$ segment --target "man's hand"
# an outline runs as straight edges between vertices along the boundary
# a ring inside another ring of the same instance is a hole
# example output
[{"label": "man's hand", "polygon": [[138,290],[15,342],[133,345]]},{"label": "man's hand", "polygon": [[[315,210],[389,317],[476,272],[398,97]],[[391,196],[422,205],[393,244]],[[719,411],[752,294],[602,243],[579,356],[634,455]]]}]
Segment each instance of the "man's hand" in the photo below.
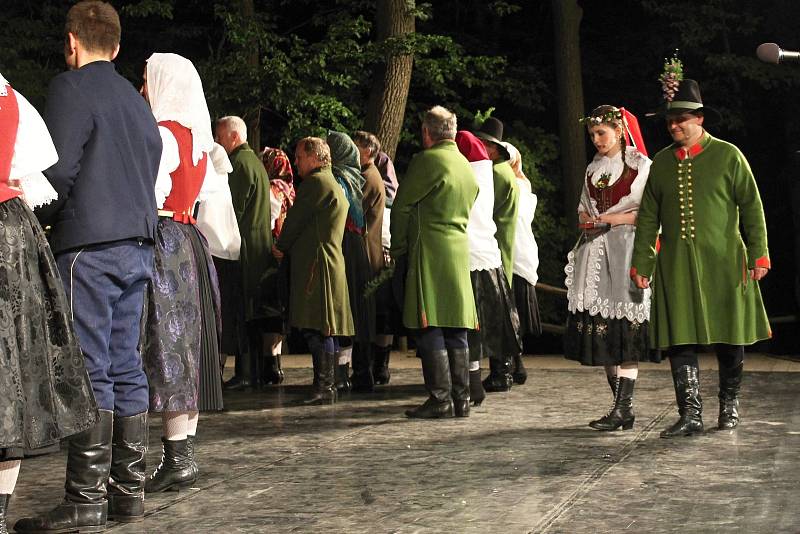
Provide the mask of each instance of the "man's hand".
[{"label": "man's hand", "polygon": [[633,280],[636,286],[640,289],[644,289],[649,288],[649,279],[646,277],[642,276],[638,274],[633,275]]},{"label": "man's hand", "polygon": [[769,269],[761,267],[754,267],[756,268],[749,270],[750,278],[757,281],[763,279],[768,273]]},{"label": "man's hand", "polygon": [[284,253],[277,248],[273,243],[272,249],[271,250],[274,257],[279,260],[279,261],[283,259],[284,255]]}]

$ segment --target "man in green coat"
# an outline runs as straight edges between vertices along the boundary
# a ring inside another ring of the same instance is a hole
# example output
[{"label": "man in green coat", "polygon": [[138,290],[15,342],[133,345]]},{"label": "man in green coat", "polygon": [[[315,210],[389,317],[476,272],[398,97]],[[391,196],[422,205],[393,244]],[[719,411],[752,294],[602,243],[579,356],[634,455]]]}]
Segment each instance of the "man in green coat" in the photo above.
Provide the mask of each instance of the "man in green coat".
[{"label": "man in green coat", "polygon": [[[639,288],[648,288],[654,271],[651,317],[651,336],[656,348],[665,350],[670,359],[680,420],[661,434],[664,438],[694,434],[703,430],[697,351],[700,346],[714,346],[719,363],[719,429],[732,429],[738,425],[738,395],[742,378],[744,346],[771,336],[758,282],[770,269],[765,220],[759,192],[747,160],[734,145],[713,137],[704,130],[704,123],[718,115],[714,110],[703,106],[698,85],[694,80],[684,79],[664,111],[668,130],[674,142],[654,157],[639,210],[631,271],[631,276]],[[659,226],[662,230],[658,254],[655,245]],[[740,225],[745,230],[746,246],[740,233]]]},{"label": "man in green coat", "polygon": [[274,315],[270,316],[262,309],[260,299],[262,295],[261,280],[268,268],[276,269],[276,262],[271,253],[273,242],[270,221],[270,193],[269,178],[260,159],[248,145],[246,125],[240,117],[228,116],[217,120],[215,136],[217,141],[228,153],[233,169],[228,178],[234,208],[241,237],[241,248],[240,263],[243,293],[239,297],[241,302],[249,350],[236,356],[236,376],[227,385],[227,389],[241,389],[250,385],[257,388],[263,379],[267,382],[279,382],[282,375],[276,355],[264,356],[263,351],[264,334],[282,334],[282,317]]},{"label": "man in green coat", "polygon": [[[513,276],[514,247],[519,201],[519,190],[515,173],[509,163],[510,155],[502,142],[504,127],[502,121],[490,116],[474,134],[481,140],[493,164],[494,202],[493,219],[497,228],[495,236],[501,252],[502,266],[509,288],[512,284]],[[513,383],[513,363],[516,358],[520,363],[519,354],[500,354],[490,360],[490,374],[483,382],[484,389],[488,392],[501,392],[510,390]],[[518,344],[517,340],[509,340],[507,346],[513,346]]]},{"label": "man in green coat", "polygon": [[335,354],[338,349],[335,336],[354,336],[353,319],[351,313],[342,244],[349,205],[342,188],[332,174],[330,148],[323,139],[308,136],[298,142],[294,161],[302,181],[297,189],[294,203],[287,213],[281,234],[273,249],[274,255],[280,259],[287,253],[290,259],[290,324],[302,331],[311,351],[314,371],[314,391],[306,402],[310,404],[331,403],[336,402],[336,389],[334,385]]},{"label": "man in green coat", "polygon": [[436,106],[425,114],[422,127],[422,143],[425,150],[414,156],[395,198],[391,215],[391,256],[396,260],[406,255],[408,268],[405,279],[403,321],[406,327],[417,331],[417,346],[422,362],[425,385],[430,395],[422,406],[406,412],[407,417],[438,418],[454,415],[465,417],[469,415],[469,362],[467,330],[477,328],[477,315],[470,279],[469,247],[466,230],[471,208],[477,196],[478,186],[469,163],[459,151],[454,140],[456,132],[456,115],[441,106]]}]

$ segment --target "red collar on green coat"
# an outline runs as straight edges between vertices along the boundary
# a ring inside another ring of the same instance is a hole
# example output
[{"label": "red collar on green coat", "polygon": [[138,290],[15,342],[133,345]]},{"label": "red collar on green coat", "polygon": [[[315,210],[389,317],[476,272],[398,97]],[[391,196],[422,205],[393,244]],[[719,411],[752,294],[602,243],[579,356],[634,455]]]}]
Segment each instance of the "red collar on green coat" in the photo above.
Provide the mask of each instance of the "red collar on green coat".
[{"label": "red collar on green coat", "polygon": [[688,157],[693,158],[702,152],[710,139],[710,135],[705,131],[698,142],[687,150],[683,147],[679,147],[674,150],[675,157],[680,161],[682,161]]}]

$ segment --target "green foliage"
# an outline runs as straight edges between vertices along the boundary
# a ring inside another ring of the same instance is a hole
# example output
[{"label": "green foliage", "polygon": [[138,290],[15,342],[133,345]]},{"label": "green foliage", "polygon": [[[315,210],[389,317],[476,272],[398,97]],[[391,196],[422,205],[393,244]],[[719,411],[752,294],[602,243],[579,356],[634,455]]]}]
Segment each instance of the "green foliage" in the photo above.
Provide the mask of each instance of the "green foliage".
[{"label": "green foliage", "polygon": [[172,2],[155,0],[142,0],[136,3],[123,6],[121,9],[122,14],[134,17],[140,17],[157,16],[171,20],[173,19],[173,6]]}]

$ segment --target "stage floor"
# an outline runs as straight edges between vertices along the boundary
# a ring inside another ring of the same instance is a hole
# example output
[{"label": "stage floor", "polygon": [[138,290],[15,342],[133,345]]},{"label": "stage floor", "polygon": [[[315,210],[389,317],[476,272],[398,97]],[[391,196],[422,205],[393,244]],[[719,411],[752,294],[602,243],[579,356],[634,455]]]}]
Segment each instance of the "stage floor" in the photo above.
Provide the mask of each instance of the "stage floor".
[{"label": "stage floor", "polygon": [[[468,418],[433,421],[408,420],[402,413],[425,399],[417,360],[394,352],[392,382],[370,395],[349,395],[332,407],[299,407],[311,380],[309,357],[286,357],[287,382],[259,393],[226,394],[227,412],[201,415],[197,449],[202,478],[188,491],[147,496],[145,522],[130,525],[108,523],[110,533],[298,532],[387,533],[443,532],[454,533],[649,533],[688,532],[795,533],[800,531],[800,363],[748,354],[742,394],[742,423],[737,431],[716,432],[717,380],[713,358],[703,358],[701,376],[707,432],[701,436],[674,440],[659,439],[658,432],[677,418],[668,363],[644,366],[635,393],[636,424],[632,430],[601,434],[586,425],[610,407],[611,395],[601,370],[580,367],[559,357],[526,357],[529,381],[507,393],[492,393]],[[10,511],[9,526],[20,516],[46,511],[59,502],[63,492],[64,455],[53,455],[24,462]],[[151,420],[149,464],[153,468],[160,459],[160,418]]]}]

